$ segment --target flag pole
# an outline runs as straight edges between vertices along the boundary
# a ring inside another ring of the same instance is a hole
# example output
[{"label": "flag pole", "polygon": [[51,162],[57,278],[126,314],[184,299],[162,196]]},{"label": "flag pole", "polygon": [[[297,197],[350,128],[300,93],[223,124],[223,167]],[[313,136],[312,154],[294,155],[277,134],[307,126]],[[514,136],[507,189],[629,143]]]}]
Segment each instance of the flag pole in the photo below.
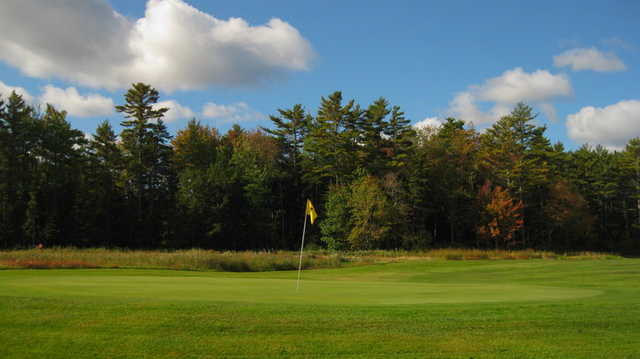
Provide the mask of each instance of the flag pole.
[{"label": "flag pole", "polygon": [[304,241],[306,229],[307,216],[307,212],[305,209],[305,218],[303,227],[303,231],[301,245],[300,254],[299,265],[297,282],[296,287],[296,292],[300,291],[299,290],[299,284],[301,275],[302,259],[304,245]]}]

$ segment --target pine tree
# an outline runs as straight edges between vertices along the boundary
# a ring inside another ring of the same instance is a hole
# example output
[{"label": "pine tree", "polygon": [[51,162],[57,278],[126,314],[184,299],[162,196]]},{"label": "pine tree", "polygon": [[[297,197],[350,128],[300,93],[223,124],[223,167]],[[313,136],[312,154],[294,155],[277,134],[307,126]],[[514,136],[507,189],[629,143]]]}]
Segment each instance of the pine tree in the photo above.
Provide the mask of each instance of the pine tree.
[{"label": "pine tree", "polygon": [[305,198],[314,197],[312,191],[305,187],[302,182],[302,175],[301,158],[303,154],[305,139],[309,131],[309,127],[313,120],[312,116],[305,111],[302,105],[298,104],[289,109],[278,109],[279,116],[269,116],[275,128],[262,128],[265,132],[273,137],[280,146],[279,162],[282,174],[275,186],[277,192],[273,193],[277,216],[280,220],[280,239],[287,246],[297,243],[298,239],[296,234],[303,222],[300,214],[304,209]]},{"label": "pine tree", "polygon": [[388,124],[385,128],[384,133],[390,143],[389,151],[388,155],[389,161],[388,165],[392,168],[397,169],[403,169],[408,165],[409,157],[414,148],[413,143],[416,134],[409,121],[401,110],[399,106],[393,106]]},{"label": "pine tree", "polygon": [[434,239],[442,245],[453,246],[463,244],[470,245],[469,239],[475,228],[474,217],[475,209],[473,205],[477,191],[480,174],[478,168],[478,159],[480,146],[478,134],[474,129],[464,129],[464,122],[449,117],[439,129],[433,129],[429,132],[421,134],[414,161],[420,164],[411,178],[412,182],[422,182],[422,190],[418,188],[423,200],[422,206],[427,208],[425,215],[429,216],[433,226],[437,230]]},{"label": "pine tree", "polygon": [[299,168],[299,158],[303,148],[305,137],[309,129],[309,125],[313,118],[306,113],[302,105],[296,104],[290,109],[278,109],[279,116],[269,116],[276,129],[262,128],[262,130],[276,138],[281,147],[282,159],[286,166],[291,168],[294,173],[297,173]]},{"label": "pine tree", "polygon": [[158,91],[150,86],[142,83],[134,83],[125,95],[126,104],[116,106],[116,111],[123,113],[126,119],[120,123],[123,129],[120,135],[124,157],[125,170],[124,174],[125,180],[124,184],[129,202],[135,209],[134,221],[130,222],[130,245],[150,245],[155,241],[159,241],[166,232],[168,213],[171,201],[169,190],[172,183],[171,162],[171,148],[168,144],[170,137],[162,119],[168,108],[155,108],[159,98]]},{"label": "pine tree", "polygon": [[345,183],[349,182],[358,164],[357,149],[357,139],[356,126],[363,113],[359,106],[352,100],[342,105],[342,92],[336,91],[327,98],[322,98],[320,107],[317,116],[311,125],[305,141],[303,166],[305,170],[304,177],[307,182],[312,184]]},{"label": "pine tree", "polygon": [[107,246],[124,246],[128,243],[121,238],[126,238],[126,232],[122,232],[121,227],[123,220],[123,198],[122,173],[124,164],[121,150],[118,146],[116,134],[108,121],[103,121],[98,126],[89,143],[89,153],[86,167],[82,181],[82,192],[77,196],[74,208],[76,214],[76,242],[81,243],[89,243]]},{"label": "pine tree", "polygon": [[33,108],[27,105],[22,97],[13,91],[0,108],[0,200],[1,220],[0,242],[6,246],[13,246],[22,244],[24,223],[26,219],[26,211],[31,197],[32,187],[36,172],[36,161],[33,155],[34,149],[38,142],[39,131],[34,122],[33,117],[34,113]]},{"label": "pine tree", "polygon": [[229,167],[228,160],[222,149],[222,138],[215,129],[202,125],[198,120],[191,120],[185,129],[179,131],[172,142],[174,150],[174,163],[178,178],[177,197],[179,219],[177,237],[174,243],[180,246],[188,245],[192,247],[199,246],[210,248],[230,248],[231,244],[224,243],[231,238],[224,238],[225,223],[229,202],[229,193],[234,177]]},{"label": "pine tree", "polygon": [[552,148],[549,141],[544,135],[547,127],[531,124],[535,117],[532,108],[520,102],[509,115],[503,117],[487,130],[482,137],[482,149],[480,157],[481,165],[485,171],[486,176],[494,183],[505,188],[524,204],[525,230],[520,232],[521,237],[518,241],[525,246],[535,245],[529,241],[538,238],[544,238],[545,227],[548,223],[542,214],[546,195],[552,182],[551,162],[552,154]]},{"label": "pine tree", "polygon": [[57,110],[52,105],[48,105],[42,117],[37,119],[36,123],[40,128],[40,134],[38,144],[34,149],[34,153],[38,160],[37,165],[38,180],[34,184],[33,189],[40,192],[40,200],[44,215],[43,219],[45,228],[42,238],[46,245],[55,245],[70,244],[76,227],[72,217],[68,215],[72,210],[80,188],[81,176],[85,165],[86,153],[86,140],[82,131],[72,128],[70,124],[66,119],[66,112]]}]

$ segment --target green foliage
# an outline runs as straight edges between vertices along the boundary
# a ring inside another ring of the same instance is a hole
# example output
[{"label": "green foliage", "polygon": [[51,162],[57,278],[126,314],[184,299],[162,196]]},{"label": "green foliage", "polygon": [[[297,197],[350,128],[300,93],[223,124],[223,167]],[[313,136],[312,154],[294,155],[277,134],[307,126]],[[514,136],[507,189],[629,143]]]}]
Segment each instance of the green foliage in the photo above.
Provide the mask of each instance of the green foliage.
[{"label": "green foliage", "polygon": [[280,117],[274,116],[269,117],[276,129],[262,128],[263,131],[273,136],[281,147],[280,157],[285,166],[290,167],[293,172],[297,174],[299,165],[299,157],[303,150],[304,141],[312,119],[311,115],[306,113],[302,105],[296,104],[290,109],[278,109]]},{"label": "green foliage", "polygon": [[352,177],[358,163],[357,150],[357,135],[355,128],[363,113],[359,106],[352,100],[343,105],[342,100],[342,93],[338,91],[332,94],[327,98],[322,97],[317,116],[309,125],[309,129],[305,138],[304,153],[302,164],[305,171],[303,175],[306,181],[312,184],[333,183],[338,184],[348,182]]},{"label": "green foliage", "polygon": [[352,226],[348,238],[350,244],[352,249],[366,249],[379,248],[389,239],[396,214],[378,179],[371,176],[367,176],[355,181],[351,186],[351,195],[349,200],[351,221]]},{"label": "green foliage", "polygon": [[[276,111],[270,128],[246,129],[235,123],[225,135],[193,118],[172,140],[162,119],[168,109],[158,107],[159,93],[152,86],[135,82],[124,96],[124,104],[115,107],[122,116],[122,131],[118,135],[107,121],[100,123],[90,141],[66,121],[66,112],[48,105],[40,112],[15,93],[0,99],[0,244],[1,248],[61,245],[143,248],[290,249],[298,247],[307,197],[320,209],[319,226],[308,226],[308,243],[343,250],[347,249],[472,247],[505,246],[554,250],[635,251],[640,237],[640,140],[632,139],[624,151],[613,152],[599,146],[567,151],[560,142],[552,146],[545,136],[546,128],[535,124],[534,109],[522,103],[481,133],[459,119],[449,118],[441,126],[414,131],[401,109],[382,97],[363,107],[338,91],[322,98],[315,114],[299,104]],[[487,180],[495,185],[490,191],[481,191]]]},{"label": "green foliage", "polygon": [[339,250],[349,249],[351,247],[347,239],[351,229],[350,222],[351,217],[350,208],[350,204],[351,192],[349,187],[344,185],[332,185],[329,190],[325,203],[324,212],[319,225],[321,230],[322,235],[321,239],[330,249]]},{"label": "green foliage", "polygon": [[120,135],[124,166],[123,174],[125,195],[128,201],[130,210],[136,209],[133,213],[134,220],[130,222],[129,237],[129,245],[140,246],[149,239],[160,242],[167,234],[167,219],[168,211],[162,210],[162,206],[171,206],[170,188],[173,178],[171,163],[172,150],[168,143],[171,138],[162,119],[168,108],[154,108],[160,96],[157,90],[148,85],[135,82],[125,95],[126,104],[116,106],[116,111],[124,114],[126,119],[120,123],[123,129]]},{"label": "green foliage", "polygon": [[397,229],[395,236],[402,235],[400,224],[407,213],[403,213],[404,205],[399,205],[392,200],[399,195],[393,192],[399,189],[394,178],[386,178],[385,182],[373,176],[362,176],[348,185],[334,185],[330,188],[325,207],[325,213],[320,225],[322,236],[321,240],[327,244],[330,249],[347,249],[358,250],[389,247],[394,241],[393,229]]},{"label": "green foliage", "polygon": [[0,236],[5,246],[14,246],[23,244],[24,235],[23,228],[26,217],[27,204],[30,200],[34,178],[36,174],[33,170],[36,168],[36,160],[33,154],[41,132],[36,124],[34,111],[32,107],[27,106],[22,96],[12,92],[6,102],[2,101],[0,108],[0,180],[2,219],[2,230]]},{"label": "green foliage", "polygon": [[173,150],[174,152],[173,163],[178,172],[191,168],[200,169],[206,168],[218,158],[219,146],[221,146],[221,139],[216,129],[201,124],[200,122],[194,119],[189,121],[185,129],[178,131],[177,135],[172,141]]},{"label": "green foliage", "polygon": [[474,205],[477,193],[479,176],[478,161],[480,146],[478,134],[473,130],[464,129],[464,122],[449,118],[436,133],[421,132],[415,155],[413,180],[417,182],[414,189],[418,210],[426,207],[432,211],[420,211],[423,216],[433,216],[435,224],[440,223],[444,225],[441,232],[448,230],[448,245],[456,245],[463,236],[474,230],[474,219],[477,215],[477,209]]}]

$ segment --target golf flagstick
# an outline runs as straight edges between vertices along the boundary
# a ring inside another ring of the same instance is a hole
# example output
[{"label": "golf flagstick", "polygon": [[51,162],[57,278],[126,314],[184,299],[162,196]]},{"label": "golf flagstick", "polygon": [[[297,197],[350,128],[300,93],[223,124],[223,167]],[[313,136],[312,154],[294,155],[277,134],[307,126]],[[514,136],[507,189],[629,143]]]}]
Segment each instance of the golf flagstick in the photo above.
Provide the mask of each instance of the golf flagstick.
[{"label": "golf flagstick", "polygon": [[305,218],[303,227],[303,231],[301,245],[299,263],[298,276],[297,278],[296,291],[299,291],[299,286],[301,274],[302,258],[304,245],[304,241],[306,229],[307,217],[307,211],[305,211]]},{"label": "golf flagstick", "polygon": [[306,229],[307,217],[308,215],[310,218],[311,224],[314,224],[315,220],[317,217],[317,213],[313,205],[309,199],[307,199],[306,203],[303,230],[301,247],[300,252],[299,266],[298,273],[298,277],[296,287],[296,291],[299,291],[299,286],[301,274],[302,259]]}]

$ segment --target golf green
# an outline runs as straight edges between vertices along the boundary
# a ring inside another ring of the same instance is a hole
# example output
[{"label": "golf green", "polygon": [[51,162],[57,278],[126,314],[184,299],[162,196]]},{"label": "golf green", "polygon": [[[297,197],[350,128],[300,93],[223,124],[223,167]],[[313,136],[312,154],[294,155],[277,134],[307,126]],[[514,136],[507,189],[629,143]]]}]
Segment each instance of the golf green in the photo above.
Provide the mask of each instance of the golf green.
[{"label": "golf green", "polygon": [[219,273],[209,273],[198,276],[182,276],[174,272],[175,276],[168,276],[162,271],[145,271],[144,275],[131,275],[112,270],[77,270],[73,271],[51,271],[44,277],[42,271],[23,271],[13,278],[1,280],[0,295],[25,295],[39,297],[81,297],[85,296],[117,298],[144,299],[159,301],[215,301],[261,303],[289,303],[368,305],[392,305],[434,303],[458,303],[557,300],[573,299],[598,295],[600,291],[596,290],[535,285],[511,284],[437,283],[391,282],[316,280],[302,280],[300,288],[296,290],[296,280],[293,272],[290,279],[248,278],[229,277]]}]

